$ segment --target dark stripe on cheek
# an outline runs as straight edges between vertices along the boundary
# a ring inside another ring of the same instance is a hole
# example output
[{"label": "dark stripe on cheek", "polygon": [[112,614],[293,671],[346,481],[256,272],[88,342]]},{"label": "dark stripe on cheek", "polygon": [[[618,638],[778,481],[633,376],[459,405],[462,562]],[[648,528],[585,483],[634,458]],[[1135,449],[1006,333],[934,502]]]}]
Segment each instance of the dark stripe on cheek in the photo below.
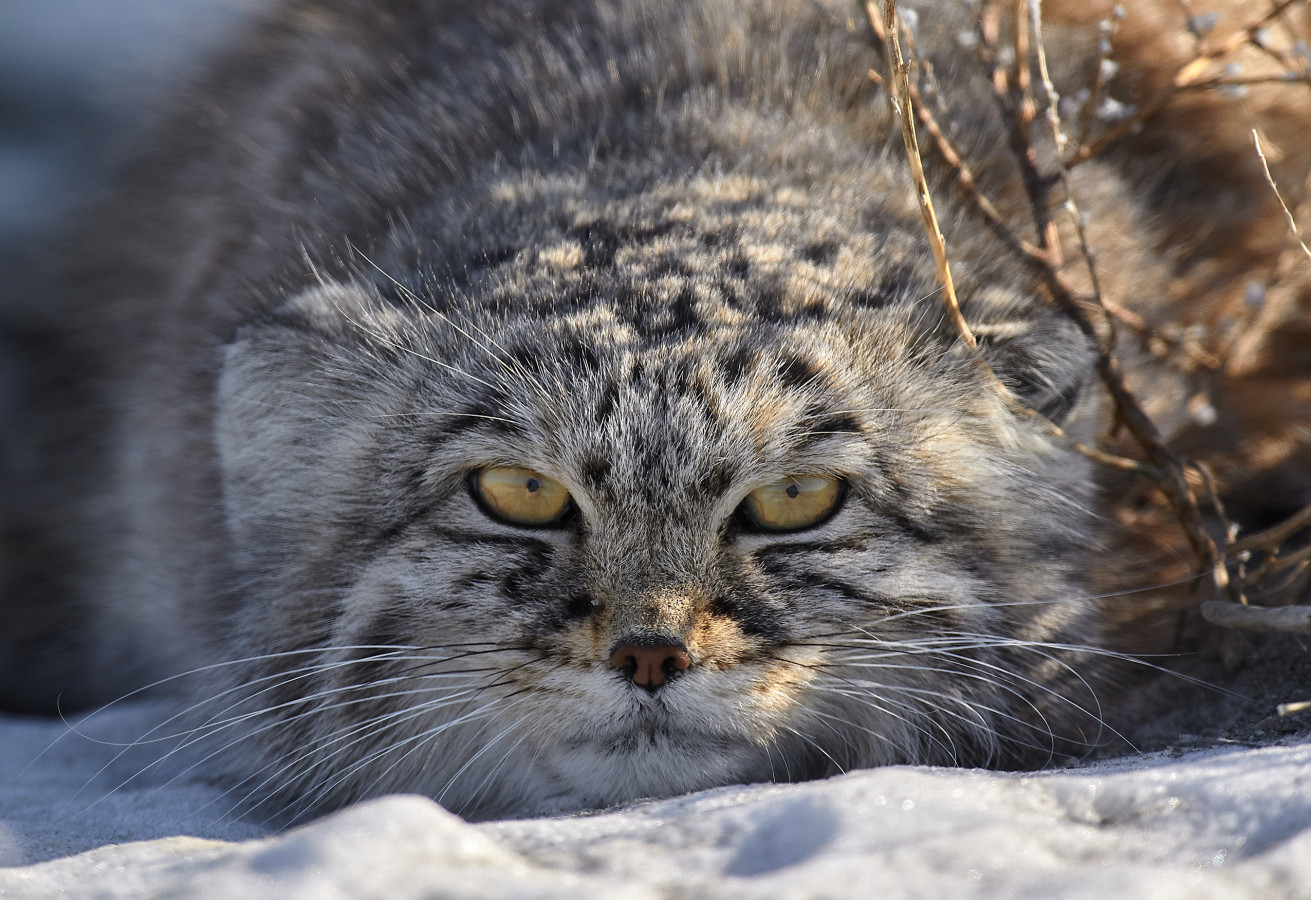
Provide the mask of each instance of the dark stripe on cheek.
[{"label": "dark stripe on cheek", "polygon": [[[362,516],[354,527],[345,528],[344,541],[356,547],[363,545],[365,555],[370,556],[379,550],[391,545],[414,525],[431,515],[432,507],[428,503],[406,511],[402,516],[385,523],[379,529],[373,516]],[[414,488],[411,496],[422,496],[423,487],[419,482]],[[374,531],[372,535],[366,539],[361,536],[368,535],[370,531]]]},{"label": "dark stripe on cheek", "polygon": [[552,571],[553,554],[550,546],[545,546],[506,562],[510,568],[500,579],[500,591],[503,598],[516,605],[543,597],[557,595],[558,591],[550,582]]},{"label": "dark stripe on cheek", "polygon": [[430,533],[447,543],[466,546],[477,545],[486,545],[517,548],[549,557],[554,548],[552,544],[539,538],[529,536],[460,532],[434,527]]},{"label": "dark stripe on cheek", "polygon": [[813,597],[813,592],[822,592],[861,604],[887,610],[895,609],[896,605],[891,597],[875,591],[863,591],[855,585],[827,576],[816,573],[807,568],[790,565],[773,560],[761,560],[760,565],[773,579],[791,590],[803,593],[812,593],[810,597],[801,598],[803,603],[812,600],[822,602],[823,597]]},{"label": "dark stripe on cheek", "polygon": [[902,510],[892,509],[887,514],[902,532],[922,543],[932,545],[940,543],[943,538],[941,530],[927,523],[917,521],[909,517]]},{"label": "dark stripe on cheek", "polygon": [[859,552],[873,552],[875,543],[885,535],[879,534],[869,534],[860,532],[832,540],[822,541],[790,541],[775,543],[755,550],[752,554],[753,558],[761,559],[795,553],[816,553],[829,554]]},{"label": "dark stripe on cheek", "polygon": [[715,595],[709,606],[710,612],[716,616],[729,619],[736,623],[743,633],[776,644],[786,643],[789,639],[789,633],[783,622],[783,611],[773,608],[760,597],[744,587]]}]

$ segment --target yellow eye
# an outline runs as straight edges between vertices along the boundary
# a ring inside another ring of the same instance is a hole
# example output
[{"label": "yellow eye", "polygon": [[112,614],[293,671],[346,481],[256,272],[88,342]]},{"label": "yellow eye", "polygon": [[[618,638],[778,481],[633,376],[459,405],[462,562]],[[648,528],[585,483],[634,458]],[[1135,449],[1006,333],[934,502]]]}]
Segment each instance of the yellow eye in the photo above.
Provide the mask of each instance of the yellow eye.
[{"label": "yellow eye", "polygon": [[800,530],[820,523],[837,510],[842,497],[842,481],[822,476],[793,476],[759,488],[747,495],[740,508],[748,523],[761,530],[782,532]]},{"label": "yellow eye", "polygon": [[486,512],[496,518],[511,524],[530,526],[543,526],[559,522],[573,509],[570,495],[563,485],[548,477],[527,468],[511,466],[492,466],[476,472],[471,482],[473,491]]}]

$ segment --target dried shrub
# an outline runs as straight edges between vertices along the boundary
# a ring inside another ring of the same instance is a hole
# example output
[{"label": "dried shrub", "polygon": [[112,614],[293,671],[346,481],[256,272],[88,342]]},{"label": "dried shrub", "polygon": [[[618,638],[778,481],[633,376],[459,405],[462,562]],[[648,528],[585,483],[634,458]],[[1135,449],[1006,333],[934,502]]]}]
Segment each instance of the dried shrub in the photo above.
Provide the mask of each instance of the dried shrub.
[{"label": "dried shrub", "polygon": [[[1021,229],[980,186],[970,161],[938,118],[933,76],[915,55],[914,34],[897,15],[896,0],[868,1],[865,10],[887,67],[870,77],[885,83],[903,126],[906,148],[950,315],[966,345],[975,345],[952,288],[948,248],[944,246],[923,169],[925,159],[949,173],[948,181],[1096,346],[1098,375],[1111,407],[1111,425],[1097,446],[1079,448],[1109,470],[1115,500],[1106,511],[1121,524],[1126,544],[1151,536],[1153,574],[1188,586],[1172,600],[1175,612],[1198,611],[1215,628],[1311,633],[1311,505],[1301,506],[1311,495],[1311,255],[1298,225],[1311,219],[1311,0],[1143,2],[1127,10],[1108,2],[1049,4],[1045,16],[1040,0],[978,0],[971,44],[987,69],[1023,185],[1031,228]],[[1161,244],[1177,249],[1165,296],[1129,304],[1118,286],[1107,287],[1090,216],[1081,208],[1077,175],[1090,161],[1118,157],[1145,172],[1162,160],[1195,178],[1198,196],[1173,204],[1179,219],[1165,226]],[[1080,85],[1059,94],[1049,68],[1046,25],[1094,33],[1097,46]],[[1188,393],[1176,410],[1153,410],[1139,398],[1123,359],[1146,355],[1177,377]],[[1282,705],[1284,715],[1308,708],[1301,702]],[[1009,397],[1016,414],[1037,417]]]}]

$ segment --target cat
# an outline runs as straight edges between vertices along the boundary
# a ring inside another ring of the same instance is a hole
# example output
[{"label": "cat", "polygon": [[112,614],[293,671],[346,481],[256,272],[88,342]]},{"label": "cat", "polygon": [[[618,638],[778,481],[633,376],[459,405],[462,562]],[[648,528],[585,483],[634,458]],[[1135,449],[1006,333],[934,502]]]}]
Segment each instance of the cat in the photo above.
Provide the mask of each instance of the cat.
[{"label": "cat", "polygon": [[[177,672],[195,702],[185,729],[253,810],[293,818],[394,790],[424,792],[468,818],[559,813],[743,782],[807,779],[892,762],[1026,767],[1084,754],[1103,740],[1117,657],[1155,641],[1156,629],[1105,598],[1121,530],[1106,510],[1110,476],[1075,446],[1099,442],[1110,414],[1096,379],[1094,346],[926,153],[964,315],[990,371],[1035,418],[1017,415],[947,317],[883,77],[882,48],[859,4],[794,0],[500,0],[482,4],[285,0],[208,65],[59,255],[58,292],[21,313],[44,342],[30,355],[31,423],[10,439],[10,458],[27,460],[7,504],[1,682],[10,709],[98,703]],[[1187,190],[1206,141],[1148,152],[1175,108],[1076,172],[1093,243],[1104,251],[1104,291],[1159,326],[1165,297],[1204,262],[1230,260],[1228,244],[1176,231],[1200,200]],[[967,151],[975,176],[1019,230],[1029,212],[987,70],[971,50],[976,11],[946,1],[917,4],[915,46],[932,68],[938,112]],[[1189,434],[1187,404],[1202,376],[1170,368],[1128,340],[1121,351],[1154,416]],[[1097,63],[1096,18],[1057,8],[1049,32],[1069,96]],[[1268,196],[1220,190],[1195,215],[1267,209]],[[1228,297],[1266,257],[1211,275],[1208,297]],[[1177,576],[1164,564],[1133,582],[1142,588]]]}]

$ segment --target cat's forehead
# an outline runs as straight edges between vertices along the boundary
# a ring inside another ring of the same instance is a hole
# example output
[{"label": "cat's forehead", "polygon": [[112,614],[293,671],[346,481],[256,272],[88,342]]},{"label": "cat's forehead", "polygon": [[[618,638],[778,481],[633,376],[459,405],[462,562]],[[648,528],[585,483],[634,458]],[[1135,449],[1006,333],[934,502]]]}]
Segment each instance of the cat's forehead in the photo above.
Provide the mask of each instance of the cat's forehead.
[{"label": "cat's forehead", "polygon": [[496,335],[479,351],[478,450],[508,462],[529,462],[602,494],[614,485],[629,485],[647,505],[667,502],[671,488],[713,495],[738,482],[754,482],[804,471],[825,472],[865,463],[879,432],[889,430],[891,418],[904,416],[905,354],[912,338],[894,339],[895,328],[879,327],[890,389],[879,390],[880,377],[859,364],[858,355],[873,351],[850,318],[784,323],[757,317],[690,328],[676,334],[645,333],[600,302],[593,309],[550,323],[520,321]]},{"label": "cat's forehead", "polygon": [[887,417],[935,392],[928,382],[919,389],[915,361],[940,330],[922,298],[935,290],[933,262],[895,211],[860,202],[837,187],[812,186],[810,191],[743,174],[721,177],[702,172],[686,176],[660,175],[622,185],[590,185],[577,178],[535,178],[495,184],[485,192],[487,207],[449,232],[459,238],[444,272],[435,270],[416,292],[459,297],[453,317],[470,325],[453,331],[446,315],[429,323],[441,337],[433,356],[458,359],[456,368],[478,374],[460,386],[478,417],[509,432],[496,451],[506,447],[590,479],[685,486],[746,469],[763,478],[776,466],[782,476],[801,468],[826,469],[816,446],[862,440]]},{"label": "cat's forehead", "polygon": [[[550,320],[609,306],[614,317],[648,335],[702,325],[730,324],[753,318],[785,320],[826,316],[834,300],[873,307],[933,292],[937,284],[932,258],[922,238],[917,211],[905,205],[901,193],[882,189],[886,172],[861,170],[817,182],[808,172],[754,171],[750,161],[738,160],[727,174],[707,162],[682,172],[664,160],[637,157],[610,173],[564,167],[562,171],[500,174],[479,182],[457,201],[431,208],[433,243],[422,248],[436,294],[447,284],[458,294],[501,311],[526,311]],[[393,236],[399,259],[415,255],[412,230],[399,228]]]}]

